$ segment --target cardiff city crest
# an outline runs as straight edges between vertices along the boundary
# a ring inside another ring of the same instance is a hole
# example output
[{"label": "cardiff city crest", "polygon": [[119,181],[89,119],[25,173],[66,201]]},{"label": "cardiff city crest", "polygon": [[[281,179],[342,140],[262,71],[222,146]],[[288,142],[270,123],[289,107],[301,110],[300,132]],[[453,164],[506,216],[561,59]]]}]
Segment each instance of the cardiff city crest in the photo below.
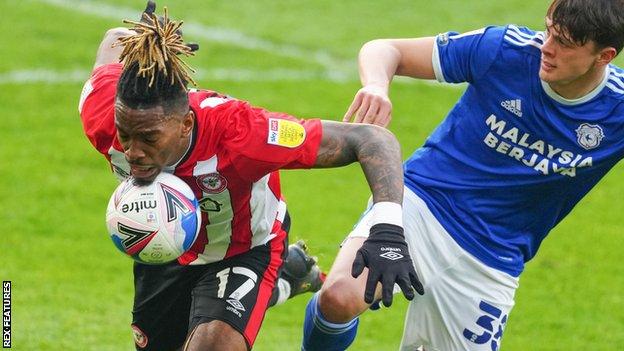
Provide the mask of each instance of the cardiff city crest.
[{"label": "cardiff city crest", "polygon": [[593,149],[599,146],[601,141],[604,137],[603,129],[599,126],[586,123],[582,123],[576,130],[577,138],[577,142],[584,148],[588,150]]}]

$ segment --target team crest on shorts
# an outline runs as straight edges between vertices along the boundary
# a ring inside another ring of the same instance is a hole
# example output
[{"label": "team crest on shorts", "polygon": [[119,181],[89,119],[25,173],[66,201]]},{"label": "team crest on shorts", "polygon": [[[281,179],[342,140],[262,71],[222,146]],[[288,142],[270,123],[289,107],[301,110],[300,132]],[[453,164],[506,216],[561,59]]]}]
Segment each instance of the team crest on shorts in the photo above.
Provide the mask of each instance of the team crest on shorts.
[{"label": "team crest on shorts", "polygon": [[148,342],[148,338],[142,330],[137,326],[133,324],[131,326],[133,332],[133,336],[135,343],[138,347],[143,348],[147,346]]},{"label": "team crest on shorts", "polygon": [[207,174],[197,177],[196,181],[198,185],[204,192],[212,194],[217,194],[223,192],[227,186],[227,182],[226,178],[219,174],[220,173],[213,173]]},{"label": "team crest on shorts", "polygon": [[604,137],[603,129],[599,126],[586,123],[582,123],[576,130],[577,137],[577,141],[581,146],[587,150],[593,149],[599,146],[601,141]]},{"label": "team crest on shorts", "polygon": [[291,148],[299,147],[304,141],[306,137],[306,132],[304,127],[300,124],[294,121],[270,118],[269,121],[269,127],[267,141],[268,144],[281,146]]}]

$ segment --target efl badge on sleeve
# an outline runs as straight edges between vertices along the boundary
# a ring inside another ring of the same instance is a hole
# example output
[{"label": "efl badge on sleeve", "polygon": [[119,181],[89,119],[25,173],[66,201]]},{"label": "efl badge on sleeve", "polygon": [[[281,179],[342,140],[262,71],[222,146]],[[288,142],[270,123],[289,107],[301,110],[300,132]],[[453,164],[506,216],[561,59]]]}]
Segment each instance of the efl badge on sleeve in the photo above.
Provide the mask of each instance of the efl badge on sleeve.
[{"label": "efl badge on sleeve", "polygon": [[302,144],[306,136],[306,132],[303,126],[296,122],[288,120],[269,118],[269,128],[267,142],[269,144],[292,148],[298,147]]},{"label": "efl badge on sleeve", "polygon": [[449,42],[449,34],[447,33],[440,33],[437,38],[437,45],[440,46],[444,46],[448,44]]},{"label": "efl badge on sleeve", "polygon": [[603,129],[599,126],[586,123],[582,123],[576,130],[577,140],[580,145],[587,150],[593,149],[599,146],[600,142],[604,137]]}]

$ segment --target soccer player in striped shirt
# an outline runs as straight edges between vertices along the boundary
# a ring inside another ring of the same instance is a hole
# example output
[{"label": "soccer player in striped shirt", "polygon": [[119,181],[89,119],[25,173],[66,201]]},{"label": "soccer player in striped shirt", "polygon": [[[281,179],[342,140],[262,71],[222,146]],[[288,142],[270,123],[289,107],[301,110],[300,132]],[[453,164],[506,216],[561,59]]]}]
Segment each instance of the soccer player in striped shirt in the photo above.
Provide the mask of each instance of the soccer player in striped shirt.
[{"label": "soccer player in striped shirt", "polygon": [[[387,285],[400,284],[408,298],[414,297],[413,287],[421,291],[403,236],[401,208],[403,189],[400,147],[391,133],[377,126],[323,121],[317,119],[299,120],[287,114],[267,111],[244,102],[212,91],[187,89],[187,83],[193,81],[178,54],[190,55],[198,47],[184,43],[178,30],[180,23],[168,20],[167,13],[160,21],[153,13],[155,5],[150,1],[141,22],[134,22],[134,29],[116,29],[108,31],[99,49],[92,75],[83,89],[79,107],[85,133],[96,149],[107,158],[115,175],[122,179],[131,176],[138,182],[151,182],[160,171],[171,172],[188,183],[200,201],[202,212],[202,228],[194,246],[174,263],[165,265],[146,265],[134,263],[135,295],[132,326],[137,350],[190,350],[233,351],[251,349],[273,294],[284,259],[289,221],[279,182],[279,169],[339,167],[356,161],[360,163],[372,190],[374,202],[370,238],[362,247],[361,265],[368,267],[373,277]],[[403,258],[387,264],[377,258],[385,249],[403,253]]]},{"label": "soccer player in striped shirt", "polygon": [[[519,277],[526,262],[533,258],[544,238],[624,155],[624,71],[610,63],[624,46],[624,0],[554,0],[546,12],[545,32],[512,25],[488,27],[462,34],[450,32],[426,38],[375,40],[363,45],[359,58],[362,85],[343,119],[386,126],[390,122],[392,106],[388,97],[389,85],[394,75],[456,83],[468,82],[466,91],[443,121],[404,164],[406,190],[403,201],[405,233],[416,270],[425,287],[425,295],[410,302],[400,350],[413,351],[422,346],[427,350],[460,351],[470,350],[491,351],[499,349],[503,330],[513,305]],[[365,289],[366,279],[351,277],[351,263],[367,235],[366,214],[345,242],[321,290],[309,303],[304,334],[303,350],[343,350],[354,340],[357,316],[368,308],[373,296],[364,301],[358,298]]]}]

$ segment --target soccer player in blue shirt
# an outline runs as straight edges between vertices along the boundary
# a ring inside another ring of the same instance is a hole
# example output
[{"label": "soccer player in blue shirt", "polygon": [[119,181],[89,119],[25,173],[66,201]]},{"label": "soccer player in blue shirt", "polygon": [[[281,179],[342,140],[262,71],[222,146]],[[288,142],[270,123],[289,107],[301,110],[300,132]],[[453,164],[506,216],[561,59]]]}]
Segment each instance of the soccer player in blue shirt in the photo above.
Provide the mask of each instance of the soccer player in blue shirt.
[{"label": "soccer player in blue shirt", "polygon": [[[463,350],[494,351],[499,349],[503,330],[514,303],[514,294],[525,263],[534,257],[542,241],[552,228],[564,218],[581,198],[624,156],[624,71],[610,63],[624,46],[624,0],[554,0],[547,11],[544,32],[511,25],[503,27],[493,26],[462,34],[450,32],[427,38],[371,41],[362,48],[359,58],[362,85],[344,119],[387,126],[391,117],[391,103],[388,97],[388,88],[393,76],[400,75],[451,83],[468,82],[467,90],[442,122],[404,164],[406,190],[403,203],[405,234],[416,270],[424,285],[425,294],[410,301],[400,350]],[[303,350],[344,350],[352,343],[357,326],[357,319],[380,294],[364,297],[366,274],[352,278],[352,263],[367,234],[367,212],[345,241],[323,287],[308,304],[304,329]]]}]

